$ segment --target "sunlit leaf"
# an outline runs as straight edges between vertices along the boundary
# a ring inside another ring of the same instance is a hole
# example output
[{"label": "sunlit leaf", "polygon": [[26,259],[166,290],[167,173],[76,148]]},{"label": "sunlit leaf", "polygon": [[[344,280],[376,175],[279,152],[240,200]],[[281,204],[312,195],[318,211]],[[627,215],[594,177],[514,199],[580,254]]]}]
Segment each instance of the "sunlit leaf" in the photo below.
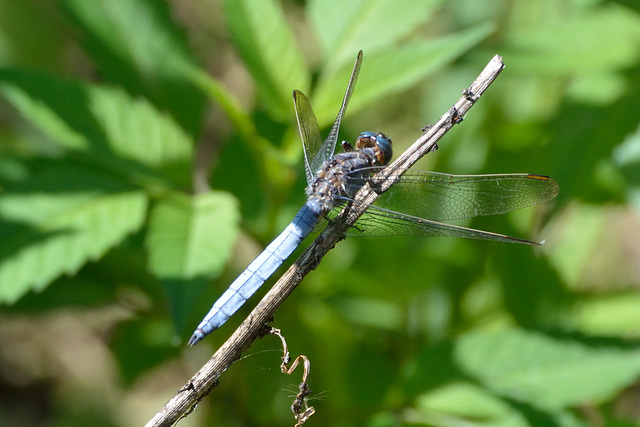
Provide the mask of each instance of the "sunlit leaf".
[{"label": "sunlit leaf", "polygon": [[96,62],[103,77],[114,83],[122,84],[131,93],[144,95],[159,107],[169,112],[185,129],[194,134],[200,130],[205,104],[204,95],[184,78],[184,72],[196,66],[196,62],[189,50],[185,35],[174,21],[167,3],[150,0],[121,0],[117,1],[99,0],[88,2],[81,0],[62,0],[61,4],[81,30],[81,41],[85,43],[87,52]]},{"label": "sunlit leaf", "polygon": [[393,46],[401,39],[412,33],[418,25],[425,23],[443,1],[439,0],[412,0],[403,2],[402,7],[398,7],[398,2],[391,0],[358,0],[345,2],[338,0],[314,0],[309,3],[308,12],[316,33],[324,50],[324,55],[329,67],[351,59],[360,49],[367,53],[371,53],[382,48]]},{"label": "sunlit leaf", "polygon": [[0,196],[0,216],[6,221],[0,223],[0,234],[3,242],[0,255],[0,302],[11,303],[30,290],[40,290],[61,274],[75,272],[88,261],[99,259],[107,250],[121,242],[127,235],[138,230],[142,225],[146,214],[147,198],[142,191],[103,175],[90,171],[77,170],[60,163],[60,167],[36,175],[16,186],[7,188]]},{"label": "sunlit leaf", "polygon": [[217,276],[229,258],[238,231],[239,213],[236,200],[225,192],[211,192],[194,196],[174,194],[162,201],[152,209],[147,245],[149,252],[149,268],[159,277],[165,279],[189,279],[200,276],[209,277]]},{"label": "sunlit leaf", "polygon": [[[483,25],[448,37],[435,40],[406,43],[396,48],[377,52],[370,55],[364,52],[363,65],[349,109],[349,113],[353,113],[365,107],[375,105],[375,101],[414,85],[427,77],[429,73],[433,72],[462,54],[487,36],[493,30],[491,25]],[[321,126],[330,123],[334,118],[346,87],[353,64],[352,60],[347,62],[333,75],[323,75],[312,101],[313,108]],[[336,82],[345,82],[343,86]]]},{"label": "sunlit leaf", "polygon": [[426,410],[464,417],[481,418],[488,419],[502,417],[509,412],[509,406],[498,398],[486,390],[470,383],[461,383],[451,383],[437,389],[424,394],[418,397],[417,406]]},{"label": "sunlit leaf", "polygon": [[224,5],[229,28],[241,55],[247,65],[248,69],[256,83],[261,102],[268,107],[269,111],[276,116],[285,117],[291,115],[291,94],[294,88],[304,91],[308,90],[310,78],[303,61],[303,57],[279,5],[272,0],[227,0]]},{"label": "sunlit leaf", "polygon": [[423,423],[429,425],[446,425],[445,420],[454,419],[461,423],[486,427],[528,427],[542,425],[552,425],[556,427],[586,427],[570,410],[549,411],[545,412],[528,409],[523,405],[519,407],[495,394],[490,390],[467,382],[455,382],[443,386],[419,396],[417,400],[417,411],[408,415],[409,419],[415,423]]},{"label": "sunlit leaf", "polygon": [[158,111],[143,99],[134,100],[120,89],[81,84],[47,75],[25,71],[3,70],[0,74],[0,91],[26,119],[48,136],[56,143],[65,148],[84,152],[87,157],[96,162],[105,163],[126,173],[133,171],[155,174],[161,170],[179,182],[188,182],[192,150],[191,138],[169,117]]},{"label": "sunlit leaf", "polygon": [[609,296],[600,296],[589,301],[581,302],[576,308],[576,317],[580,323],[581,330],[587,333],[610,336],[617,336],[622,338],[636,334],[640,328],[640,294],[634,291],[620,293]]},{"label": "sunlit leaf", "polygon": [[628,13],[624,8],[612,7],[591,8],[577,9],[570,19],[547,22],[544,26],[521,28],[514,26],[513,33],[508,39],[506,49],[501,53],[511,59],[514,71],[530,73],[541,72],[547,75],[572,73],[579,74],[587,74],[623,68],[637,60],[637,43],[640,38],[640,20],[637,14]]},{"label": "sunlit leaf", "polygon": [[455,355],[461,367],[466,373],[496,393],[545,409],[554,410],[564,407],[604,401],[612,396],[621,388],[632,384],[640,374],[640,350],[629,347],[622,342],[596,342],[570,337],[552,336],[537,332],[529,332],[517,329],[491,330],[478,329],[463,336],[456,346]]}]

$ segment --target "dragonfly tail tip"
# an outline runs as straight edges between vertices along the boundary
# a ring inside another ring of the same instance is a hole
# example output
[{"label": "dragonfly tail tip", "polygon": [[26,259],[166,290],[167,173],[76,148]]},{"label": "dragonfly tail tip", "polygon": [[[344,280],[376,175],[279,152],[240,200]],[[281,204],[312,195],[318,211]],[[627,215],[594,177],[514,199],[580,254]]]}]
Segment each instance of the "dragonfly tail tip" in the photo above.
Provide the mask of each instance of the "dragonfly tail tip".
[{"label": "dragonfly tail tip", "polygon": [[189,340],[188,343],[189,346],[192,347],[196,345],[204,336],[200,331],[196,330]]}]

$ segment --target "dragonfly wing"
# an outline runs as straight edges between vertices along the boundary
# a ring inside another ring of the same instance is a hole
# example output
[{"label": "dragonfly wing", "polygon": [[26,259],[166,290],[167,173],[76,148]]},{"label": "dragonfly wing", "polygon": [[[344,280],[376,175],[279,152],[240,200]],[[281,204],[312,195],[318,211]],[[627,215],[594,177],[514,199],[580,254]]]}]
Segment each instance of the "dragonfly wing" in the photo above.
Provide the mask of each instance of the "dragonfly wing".
[{"label": "dragonfly wing", "polygon": [[314,172],[318,170],[334,153],[340,129],[341,121],[345,113],[351,97],[353,93],[360,70],[363,56],[363,52],[359,50],[351,75],[347,88],[345,92],[341,106],[330,132],[321,149],[313,159],[311,163],[311,167],[314,168]]},{"label": "dragonfly wing", "polygon": [[[556,181],[546,176],[529,174],[460,175],[453,175],[427,171],[407,171],[403,176],[392,178],[395,182],[387,191],[381,194],[375,205],[387,209],[404,213],[412,216],[434,220],[461,219],[489,215],[500,214],[545,202],[554,198],[559,193],[559,187]],[[363,185],[364,179],[349,179],[349,184],[355,190]],[[372,168],[373,173],[380,168]]]},{"label": "dragonfly wing", "polygon": [[313,159],[317,157],[323,144],[317,120],[307,97],[300,91],[294,89],[293,96],[294,104],[299,130],[303,144],[303,148],[305,167],[306,178],[309,185],[314,179],[317,171],[320,167],[313,167]]},{"label": "dragonfly wing", "polygon": [[495,233],[442,223],[396,212],[374,206],[371,206],[348,231],[346,235],[355,236],[372,236],[376,237],[391,236],[408,236],[433,237],[440,236],[487,240],[534,245],[538,245],[542,243]]}]

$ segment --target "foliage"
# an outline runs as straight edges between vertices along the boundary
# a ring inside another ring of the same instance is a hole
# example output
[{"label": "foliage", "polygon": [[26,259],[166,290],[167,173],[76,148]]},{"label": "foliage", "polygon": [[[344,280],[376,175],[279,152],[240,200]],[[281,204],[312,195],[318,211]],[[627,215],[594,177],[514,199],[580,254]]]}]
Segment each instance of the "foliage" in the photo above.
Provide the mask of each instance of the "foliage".
[{"label": "foliage", "polygon": [[[444,113],[495,53],[502,54],[508,67],[466,118],[422,163],[422,168],[454,173],[530,172],[552,175],[562,190],[555,204],[499,217],[478,218],[463,224],[511,235],[548,240],[542,249],[488,242],[445,239],[345,239],[330,253],[277,314],[275,325],[283,330],[292,351],[311,358],[311,387],[321,398],[308,425],[428,425],[529,426],[640,425],[638,406],[640,296],[639,133],[640,15],[634,2],[594,0],[469,2],[358,0],[163,2],[148,0],[60,0],[53,2],[0,0],[0,305],[0,386],[9,398],[0,405],[0,425],[139,425],[147,421],[226,338],[255,302],[255,298],[222,329],[191,350],[183,343],[217,296],[291,218],[304,201],[302,156],[290,94],[296,88],[308,95],[324,132],[334,119],[357,51],[364,49],[364,65],[340,135],[348,140],[365,128],[391,134],[398,154],[420,135],[420,129]],[[265,337],[221,378],[221,383],[180,426],[292,424],[286,385],[297,380],[279,375],[279,342]]]}]

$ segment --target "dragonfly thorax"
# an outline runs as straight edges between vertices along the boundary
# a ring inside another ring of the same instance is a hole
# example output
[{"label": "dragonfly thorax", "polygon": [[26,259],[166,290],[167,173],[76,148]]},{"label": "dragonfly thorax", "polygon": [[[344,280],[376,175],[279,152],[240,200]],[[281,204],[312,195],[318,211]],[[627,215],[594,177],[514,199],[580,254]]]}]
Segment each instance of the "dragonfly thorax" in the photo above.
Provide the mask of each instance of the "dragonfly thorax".
[{"label": "dragonfly thorax", "polygon": [[[371,147],[367,147],[360,150],[342,153],[340,153],[330,158],[316,174],[316,177],[307,189],[308,204],[318,215],[324,215],[344,200],[344,197],[352,197],[353,195],[349,189],[353,186],[347,186],[347,179],[356,177],[360,179],[367,179],[370,175],[371,167],[378,164],[376,150]],[[359,177],[358,171],[362,171]]]}]

